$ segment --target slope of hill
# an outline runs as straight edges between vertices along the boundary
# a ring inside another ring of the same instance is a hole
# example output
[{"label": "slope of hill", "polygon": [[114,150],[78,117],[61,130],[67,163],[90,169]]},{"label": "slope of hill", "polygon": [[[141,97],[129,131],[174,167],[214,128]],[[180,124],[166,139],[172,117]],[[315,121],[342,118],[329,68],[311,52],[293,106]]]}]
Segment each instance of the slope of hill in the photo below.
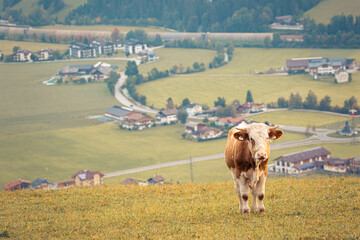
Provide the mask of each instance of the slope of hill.
[{"label": "slope of hill", "polygon": [[53,191],[32,191],[4,192],[0,193],[0,203],[3,207],[0,216],[0,232],[14,239],[160,239],[275,239],[358,239],[360,235],[359,223],[360,219],[360,179],[355,177],[343,178],[331,178],[326,177],[315,179],[298,179],[290,178],[268,179],[267,184],[265,202],[267,210],[265,214],[252,213],[248,215],[238,214],[238,201],[231,182],[140,187],[136,186],[124,187],[119,185],[108,187],[76,188]]},{"label": "slope of hill", "polygon": [[305,12],[304,16],[308,16],[313,19],[318,23],[328,24],[333,16],[338,15],[349,15],[351,14],[355,16],[360,14],[360,1],[356,0],[345,0],[341,1],[333,0],[325,0],[321,2],[318,5],[306,12]]}]

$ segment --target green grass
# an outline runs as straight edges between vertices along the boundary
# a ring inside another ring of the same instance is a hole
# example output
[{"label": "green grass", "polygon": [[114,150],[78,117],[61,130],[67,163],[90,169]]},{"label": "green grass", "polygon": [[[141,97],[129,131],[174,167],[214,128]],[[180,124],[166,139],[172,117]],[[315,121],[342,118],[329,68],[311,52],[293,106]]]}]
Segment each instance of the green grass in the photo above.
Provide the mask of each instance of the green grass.
[{"label": "green grass", "polygon": [[[126,178],[133,178],[141,180],[146,180],[154,175],[160,175],[164,177],[166,181],[175,183],[178,181],[182,183],[191,182],[190,165],[186,164],[187,165],[182,165],[157,169],[114,177],[108,178],[105,179],[105,184],[118,184]],[[200,183],[201,182],[215,182],[228,181],[232,180],[230,173],[223,159],[218,159],[214,160],[211,160],[193,163],[193,170],[194,182]],[[330,151],[332,157],[345,158],[352,157],[360,155],[359,144],[355,145],[349,144],[318,144],[316,145],[310,145],[271,151],[270,160],[269,164],[273,163],[273,160],[283,155],[322,146]],[[285,137],[290,133],[286,132]],[[271,144],[276,144],[276,141]]]},{"label": "green grass", "polygon": [[50,48],[54,50],[58,50],[63,51],[67,50],[70,46],[67,44],[56,44],[46,43],[32,42],[16,41],[0,40],[0,49],[4,55],[9,55],[13,53],[13,49],[16,45],[22,49],[26,49],[33,52],[37,52],[38,51],[46,48]]},{"label": "green grass", "polygon": [[245,101],[247,89],[251,91],[255,102],[264,103],[276,102],[278,98],[282,96],[288,99],[291,91],[294,93],[299,92],[304,100],[309,90],[314,91],[319,100],[326,95],[330,96],[332,100],[331,104],[342,106],[344,101],[352,96],[357,96],[360,89],[360,73],[354,73],[352,83],[340,85],[330,82],[313,81],[311,77],[307,75],[277,76],[236,76],[236,74],[247,74],[251,71],[259,72],[268,70],[270,67],[277,68],[286,65],[286,59],[297,57],[322,56],[331,57],[344,57],[360,59],[360,50],[323,50],[301,49],[236,49],[234,59],[228,64],[220,68],[184,77],[172,77],[155,81],[138,86],[138,92],[142,95],[147,96],[147,102],[149,106],[153,105],[157,108],[163,108],[167,100],[170,96],[179,106],[184,98],[188,98],[192,101],[212,107],[218,96],[225,97],[229,104],[235,99],[239,99],[242,103]]},{"label": "green grass", "polygon": [[[205,142],[195,142],[182,139],[181,134],[185,131],[181,124],[169,126],[153,128],[143,131],[136,132],[119,129],[116,124],[102,124],[95,126],[63,129],[4,136],[0,136],[0,159],[4,159],[0,164],[0,185],[21,178],[33,181],[38,177],[46,177],[52,181],[66,180],[80,169],[100,170],[104,173],[161,163],[175,161],[189,158],[221,153],[224,149],[226,139],[222,139]],[[280,141],[289,141],[306,138],[302,134],[288,133]]]},{"label": "green grass", "polygon": [[113,31],[116,27],[121,32],[125,32],[137,30],[143,30],[146,32],[169,32],[166,30],[157,28],[147,27],[124,26],[111,25],[51,25],[47,26],[44,26],[40,28],[63,30],[71,30],[92,31]]},{"label": "green grass", "polygon": [[216,55],[216,51],[197,49],[191,49],[169,48],[161,48],[154,51],[160,56],[159,61],[139,65],[139,72],[142,74],[146,74],[152,70],[155,67],[160,71],[170,70],[174,65],[180,66],[181,63],[185,71],[188,66],[189,67],[193,68],[193,63],[197,62],[199,63],[204,63],[207,69],[209,64],[213,59]]},{"label": "green grass", "polygon": [[357,0],[345,0],[341,1],[333,0],[323,0],[315,7],[306,12],[305,13],[304,15],[309,17],[313,19],[318,23],[328,24],[333,16],[338,15],[348,15],[353,14],[351,15],[355,16],[359,15],[360,11],[360,2]]},{"label": "green grass", "polygon": [[76,238],[87,239],[232,239],[357,239],[360,235],[359,223],[360,219],[359,208],[360,200],[359,196],[360,186],[359,178],[350,177],[346,178],[322,177],[314,179],[300,179],[290,178],[268,179],[266,188],[265,205],[268,211],[264,214],[255,214],[243,215],[238,213],[238,201],[232,182],[216,183],[170,185],[149,187],[126,187],[120,186],[66,189],[57,191],[24,191],[0,193],[0,203],[3,208],[0,217],[0,232],[6,231],[10,239],[71,239]]},{"label": "green grass", "polygon": [[[105,83],[93,84],[88,84],[81,86],[72,85],[52,86],[46,86],[42,85],[42,81],[51,76],[56,74],[57,70],[66,65],[79,64],[95,64],[98,60],[91,61],[80,61],[26,64],[0,64],[0,71],[0,108],[2,113],[0,116],[0,134],[15,134],[32,131],[34,129],[47,129],[65,127],[82,126],[81,122],[88,126],[89,122],[83,118],[90,114],[100,114],[109,107],[118,103],[111,95]],[[126,61],[104,61],[111,64],[118,65],[120,69],[124,69]]]},{"label": "green grass", "polygon": [[343,123],[351,118],[336,115],[319,112],[306,111],[296,110],[291,111],[286,111],[264,112],[266,113],[246,117],[247,119],[262,122],[268,121],[270,123],[281,125],[300,126],[305,127],[310,126],[314,126],[318,127],[321,126],[325,126],[336,123]]}]

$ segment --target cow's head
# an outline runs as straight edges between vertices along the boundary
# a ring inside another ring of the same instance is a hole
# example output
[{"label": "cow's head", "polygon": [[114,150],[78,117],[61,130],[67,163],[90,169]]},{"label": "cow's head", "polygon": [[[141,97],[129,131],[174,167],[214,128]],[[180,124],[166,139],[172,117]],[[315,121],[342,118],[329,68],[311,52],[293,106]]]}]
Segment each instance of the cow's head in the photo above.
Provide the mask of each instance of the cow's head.
[{"label": "cow's head", "polygon": [[278,126],[274,127],[270,127],[264,124],[260,123],[254,123],[249,125],[245,124],[242,124],[236,127],[236,131],[233,137],[240,141],[247,141],[252,157],[255,160],[257,167],[260,162],[269,159],[269,140],[277,140],[283,135],[283,131],[279,130]]}]

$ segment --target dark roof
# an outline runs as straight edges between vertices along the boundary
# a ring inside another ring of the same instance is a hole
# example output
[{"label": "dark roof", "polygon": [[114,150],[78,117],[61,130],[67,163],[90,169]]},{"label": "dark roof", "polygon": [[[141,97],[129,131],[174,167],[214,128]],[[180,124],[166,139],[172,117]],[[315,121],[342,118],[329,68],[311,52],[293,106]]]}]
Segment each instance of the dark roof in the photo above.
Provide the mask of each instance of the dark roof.
[{"label": "dark roof", "polygon": [[19,180],[5,184],[4,187],[5,190],[10,190],[17,187],[18,186],[19,186],[23,183],[30,185],[30,181],[22,180],[21,179]]},{"label": "dark roof", "polygon": [[102,174],[102,173],[98,171],[92,172],[88,170],[81,170],[79,171],[71,177],[74,178],[78,177],[82,180],[89,180],[93,179],[94,175],[99,174],[100,176],[104,176],[104,174]]},{"label": "dark roof", "polygon": [[274,161],[282,161],[289,162],[293,163],[302,161],[306,160],[320,156],[326,156],[331,153],[323,147],[318,147],[316,148],[315,148],[307,150],[294,153],[281,156],[275,159]]},{"label": "dark roof", "polygon": [[159,112],[159,115],[169,116],[170,115],[175,115],[179,112],[178,111],[177,109],[165,109],[167,110],[163,110]]},{"label": "dark roof", "polygon": [[326,159],[325,164],[328,165],[336,166],[337,165],[346,165],[350,162],[349,161],[345,159],[335,158],[328,158],[330,159]]},{"label": "dark roof", "polygon": [[348,65],[352,64],[355,60],[356,59],[346,59],[346,65]]},{"label": "dark roof", "polygon": [[162,182],[166,179],[160,175],[156,175],[153,177],[148,179],[148,182],[151,183],[155,184],[161,182]]},{"label": "dark roof", "polygon": [[85,64],[87,65],[71,65],[68,67],[72,68],[76,68],[80,71],[84,70],[87,71],[85,70],[89,71],[93,69],[93,65],[89,64]]},{"label": "dark roof", "polygon": [[301,67],[307,67],[309,63],[309,59],[301,59],[297,60],[286,60],[286,65],[288,68]]},{"label": "dark roof", "polygon": [[125,185],[136,185],[138,184],[138,180],[132,178],[128,178],[126,179],[121,182],[120,183],[120,184]]},{"label": "dark roof", "polygon": [[45,183],[46,184],[53,185],[53,183],[48,181],[47,179],[41,179],[39,178],[37,179],[31,183],[32,188],[33,187],[36,187],[41,185]]},{"label": "dark roof", "polygon": [[115,105],[115,106],[112,107],[106,110],[105,113],[106,113],[119,117],[123,117],[131,112],[131,111]]}]

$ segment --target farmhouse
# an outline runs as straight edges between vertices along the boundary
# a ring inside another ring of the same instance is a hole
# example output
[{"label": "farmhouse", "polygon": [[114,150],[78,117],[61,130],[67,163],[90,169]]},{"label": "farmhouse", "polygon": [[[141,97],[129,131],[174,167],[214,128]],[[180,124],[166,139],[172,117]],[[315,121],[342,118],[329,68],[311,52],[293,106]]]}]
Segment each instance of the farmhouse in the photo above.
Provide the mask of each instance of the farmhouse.
[{"label": "farmhouse", "polygon": [[121,127],[126,129],[133,130],[142,130],[146,128],[151,128],[152,124],[151,118],[141,113],[133,111],[133,112],[130,113],[124,116],[122,121],[121,123]]},{"label": "farmhouse", "polygon": [[189,134],[192,138],[200,140],[214,139],[222,136],[223,132],[218,129],[210,127],[204,124],[195,122],[189,122],[185,124],[185,133]]},{"label": "farmhouse", "polygon": [[355,172],[360,173],[360,157],[356,157],[349,160],[349,169],[353,172]]},{"label": "farmhouse", "polygon": [[147,45],[144,43],[136,39],[130,39],[125,42],[124,47],[125,53],[131,54],[135,53],[139,53],[147,49]]},{"label": "farmhouse", "polygon": [[230,127],[239,125],[240,124],[245,121],[246,121],[246,119],[242,117],[236,118],[231,117],[227,117],[225,118],[219,118],[219,119],[215,124],[218,126],[226,126]]},{"label": "farmhouse", "polygon": [[75,180],[75,186],[92,186],[103,185],[103,176],[105,175],[98,171],[94,172],[92,172],[88,170],[81,170],[72,176]]},{"label": "farmhouse", "polygon": [[187,112],[188,116],[194,116],[200,114],[204,113],[203,112],[202,106],[199,104],[193,103],[191,103],[187,105],[180,108],[180,110],[183,110]]},{"label": "farmhouse", "polygon": [[324,161],[323,169],[326,171],[342,173],[344,173],[346,172],[348,167],[349,167],[349,160],[336,158],[328,158],[330,159],[326,159],[325,163]]},{"label": "farmhouse", "polygon": [[74,187],[75,185],[75,180],[70,180],[68,181],[58,182],[57,185],[58,188],[63,188]]},{"label": "farmhouse", "polygon": [[32,184],[28,181],[19,179],[19,180],[5,184],[4,186],[4,190],[9,191],[13,191],[21,189],[29,189],[31,185]]},{"label": "farmhouse", "polygon": [[147,182],[149,185],[164,184],[165,178],[160,175],[154,175],[154,177],[149,178],[147,181]]},{"label": "farmhouse", "polygon": [[53,56],[54,51],[53,49],[47,48],[48,49],[43,49],[37,52],[37,56],[39,61],[44,61],[48,60],[53,59],[54,55]]},{"label": "farmhouse", "polygon": [[102,80],[109,76],[112,71],[116,71],[118,67],[105,63],[99,62],[93,65],[89,64],[83,65],[74,65],[64,66],[62,69],[58,70],[57,75],[61,76],[62,77],[69,77],[77,79],[78,78],[86,76],[94,79],[95,80]]},{"label": "farmhouse", "polygon": [[315,148],[290,154],[284,155],[279,157],[274,160],[275,166],[275,171],[281,173],[295,174],[299,174],[315,170],[317,166],[316,162],[321,162],[330,157],[330,152],[322,147]]},{"label": "farmhouse", "polygon": [[128,108],[118,106],[114,105],[114,106],[110,108],[105,111],[105,116],[109,117],[116,120],[122,121],[126,115],[127,115],[132,112],[132,110]]},{"label": "farmhouse", "polygon": [[121,185],[126,185],[124,186],[133,185],[138,185],[138,183],[139,181],[135,179],[131,178],[128,178],[120,182]]},{"label": "farmhouse", "polygon": [[78,58],[89,58],[96,57],[96,49],[85,44],[80,42],[76,42],[70,46],[69,51],[70,56],[71,56]]},{"label": "farmhouse", "polygon": [[143,51],[139,53],[137,58],[142,61],[146,61],[150,62],[159,60],[159,57],[155,52],[146,50],[144,51]]},{"label": "farmhouse", "polygon": [[19,50],[13,53],[13,60],[18,62],[31,61],[31,57],[32,53],[31,51],[24,49],[20,49],[22,50]]},{"label": "farmhouse", "polygon": [[178,119],[177,120],[177,116],[178,110],[176,109],[166,109],[168,110],[163,110],[158,112],[157,117],[158,124],[167,124],[176,123]]},{"label": "farmhouse", "polygon": [[236,108],[236,112],[240,114],[256,113],[259,112],[267,111],[267,107],[265,105],[261,104],[257,104],[253,102],[245,102],[244,104],[240,105]]}]

